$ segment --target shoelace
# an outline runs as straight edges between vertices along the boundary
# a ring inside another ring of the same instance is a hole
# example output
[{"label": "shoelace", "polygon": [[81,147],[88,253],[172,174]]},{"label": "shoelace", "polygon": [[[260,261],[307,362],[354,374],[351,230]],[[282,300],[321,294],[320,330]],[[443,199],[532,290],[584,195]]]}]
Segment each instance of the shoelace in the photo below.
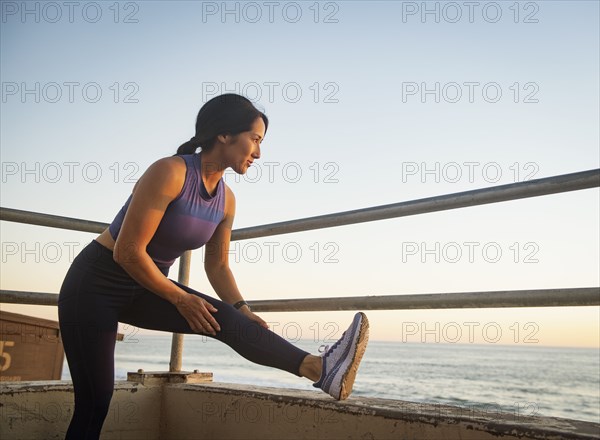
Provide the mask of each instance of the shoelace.
[{"label": "shoelace", "polygon": [[[318,349],[319,353],[321,353],[321,356],[327,356],[327,355],[330,351],[330,346],[328,345],[322,344],[324,345],[320,345]],[[338,341],[331,347],[331,351],[332,350],[338,346],[344,338],[344,337],[346,333],[345,330],[342,335]]]}]

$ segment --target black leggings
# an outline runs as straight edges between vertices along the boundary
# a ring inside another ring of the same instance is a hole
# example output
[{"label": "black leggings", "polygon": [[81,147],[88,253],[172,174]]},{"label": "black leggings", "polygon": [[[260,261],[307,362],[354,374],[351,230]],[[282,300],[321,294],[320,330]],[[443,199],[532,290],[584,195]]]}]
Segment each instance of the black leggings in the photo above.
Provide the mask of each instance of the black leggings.
[{"label": "black leggings", "polygon": [[[98,439],[109,408],[114,386],[114,352],[118,321],[142,328],[178,333],[194,334],[186,320],[171,303],[141,286],[120,266],[114,261],[112,251],[93,239],[75,258],[66,275],[61,287],[58,302],[59,322],[62,340],[74,388],[75,400],[74,412],[65,439]],[[307,353],[250,319],[230,305],[171,280],[182,289],[203,298],[218,309],[213,315],[222,329],[215,336],[207,335],[227,344],[243,357],[255,363],[278,368],[299,376],[299,367]],[[160,269],[166,277],[169,269]]]}]

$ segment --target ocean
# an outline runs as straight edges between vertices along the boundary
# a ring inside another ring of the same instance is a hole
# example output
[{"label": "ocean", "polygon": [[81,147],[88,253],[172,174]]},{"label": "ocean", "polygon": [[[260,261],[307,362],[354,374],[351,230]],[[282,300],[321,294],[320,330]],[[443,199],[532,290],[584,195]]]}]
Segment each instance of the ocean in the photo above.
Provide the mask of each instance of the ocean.
[{"label": "ocean", "polygon": [[[599,349],[532,346],[507,346],[497,345],[413,343],[370,341],[357,375],[352,396],[375,397],[434,404],[449,404],[472,411],[493,413],[499,411],[520,415],[537,415],[563,417],[600,423],[600,353]],[[239,355],[226,345],[207,337],[185,335],[182,370],[191,371],[212,372],[214,382],[238,383],[309,390],[320,393],[308,379],[297,377],[286,372],[252,363]],[[148,371],[168,371],[171,341],[171,334],[159,335],[137,335],[117,342],[115,352],[115,380],[125,380],[128,371],[136,371],[141,368]],[[292,342],[312,354],[318,354],[319,343],[309,340]],[[62,380],[70,380],[68,366],[65,359]]]}]

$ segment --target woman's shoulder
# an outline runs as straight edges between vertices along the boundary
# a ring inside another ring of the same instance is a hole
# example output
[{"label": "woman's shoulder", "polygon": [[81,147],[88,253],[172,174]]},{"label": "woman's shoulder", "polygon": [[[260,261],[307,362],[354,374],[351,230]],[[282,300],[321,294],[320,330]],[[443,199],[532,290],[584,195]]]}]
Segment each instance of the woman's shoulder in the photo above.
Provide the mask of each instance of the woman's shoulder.
[{"label": "woman's shoulder", "polygon": [[235,196],[233,192],[229,186],[223,181],[224,186],[225,190],[224,191],[225,195],[224,208],[224,215],[231,215],[229,216],[235,215]]},{"label": "woman's shoulder", "polygon": [[233,191],[231,189],[226,183],[223,178],[222,182],[224,185],[224,190],[227,198],[228,197],[234,197]]},{"label": "woman's shoulder", "polygon": [[153,164],[159,164],[164,167],[185,168],[187,165],[186,159],[181,155],[175,155],[171,156],[163,157],[154,162]]},{"label": "woman's shoulder", "polygon": [[165,174],[169,174],[173,177],[184,178],[186,174],[187,166],[187,162],[185,158],[180,155],[174,156],[163,157],[157,160],[151,164],[149,168],[154,168]]},{"label": "woman's shoulder", "polygon": [[231,188],[226,184],[224,180],[223,181],[224,186],[225,200],[226,204],[229,203],[235,203],[235,196]]},{"label": "woman's shoulder", "polygon": [[[180,193],[185,179],[187,166],[184,158],[177,156],[171,156],[158,159],[151,163],[140,179],[135,183],[133,190],[135,194],[136,188],[142,179],[146,176],[149,181],[154,183],[152,186],[158,185],[167,187],[167,193],[174,193],[175,195]],[[157,188],[150,188],[153,190]]]}]

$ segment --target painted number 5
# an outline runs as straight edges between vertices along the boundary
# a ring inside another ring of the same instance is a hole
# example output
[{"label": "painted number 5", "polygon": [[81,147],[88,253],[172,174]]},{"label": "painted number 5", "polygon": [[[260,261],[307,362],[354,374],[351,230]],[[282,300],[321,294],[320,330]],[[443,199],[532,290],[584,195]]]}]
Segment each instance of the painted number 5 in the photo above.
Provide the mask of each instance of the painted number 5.
[{"label": "painted number 5", "polygon": [[6,347],[10,347],[14,346],[15,342],[13,341],[0,341],[0,358],[4,360],[1,362],[0,371],[1,372],[5,371],[9,369],[11,364],[11,355],[3,350]]}]

